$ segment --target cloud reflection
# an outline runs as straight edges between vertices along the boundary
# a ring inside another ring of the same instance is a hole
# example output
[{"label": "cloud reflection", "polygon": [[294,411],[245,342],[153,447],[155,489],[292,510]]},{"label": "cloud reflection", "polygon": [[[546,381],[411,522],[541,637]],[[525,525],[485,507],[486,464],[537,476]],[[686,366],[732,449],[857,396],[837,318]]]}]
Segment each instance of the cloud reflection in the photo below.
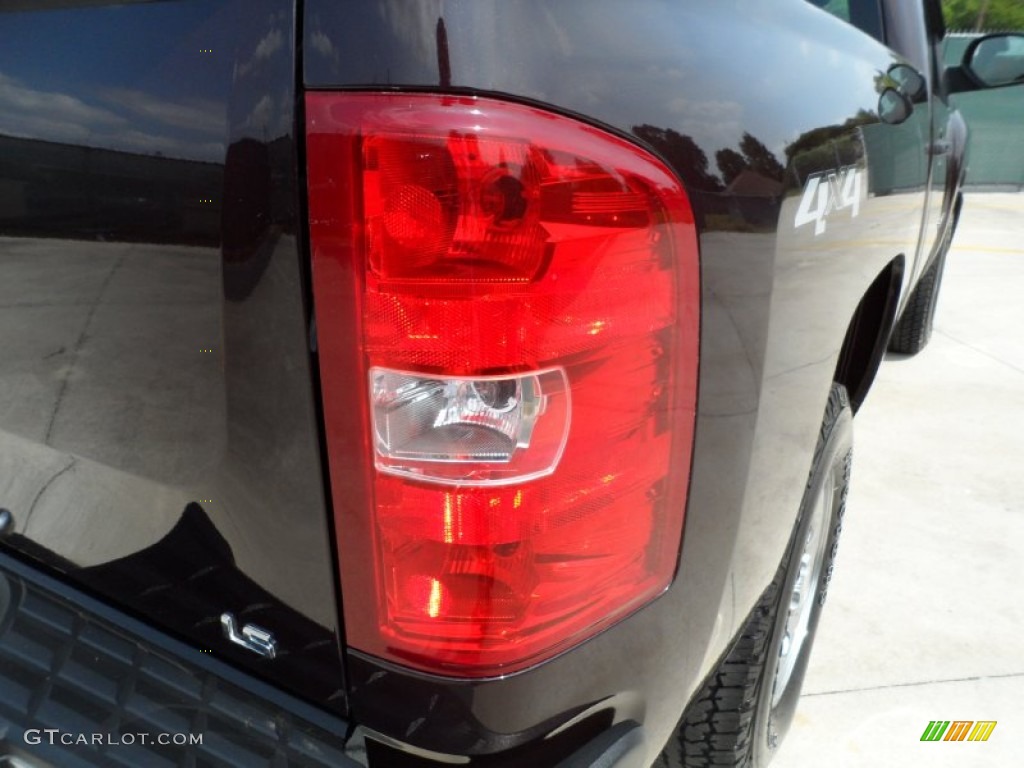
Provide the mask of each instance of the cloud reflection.
[{"label": "cloud reflection", "polygon": [[129,89],[108,89],[101,91],[96,102],[87,101],[85,96],[33,88],[17,79],[0,72],[0,135],[63,143],[74,143],[97,147],[199,160],[223,161],[225,149],[226,117],[223,106],[197,99],[181,102],[165,100],[142,91]]}]

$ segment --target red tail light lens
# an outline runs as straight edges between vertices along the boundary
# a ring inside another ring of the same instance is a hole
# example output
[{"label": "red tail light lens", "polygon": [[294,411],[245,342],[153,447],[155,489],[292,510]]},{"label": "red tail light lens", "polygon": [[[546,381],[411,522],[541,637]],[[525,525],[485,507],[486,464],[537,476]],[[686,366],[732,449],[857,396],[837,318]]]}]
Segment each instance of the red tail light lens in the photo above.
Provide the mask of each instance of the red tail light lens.
[{"label": "red tail light lens", "polygon": [[692,213],[681,185],[660,162],[630,142],[577,121],[529,107],[486,99],[415,94],[307,94],[308,176],[314,295],[347,639],[353,648],[425,670],[457,676],[490,676],[523,669],[591,636],[659,595],[672,580],[680,544],[693,438],[699,313],[698,257]]}]

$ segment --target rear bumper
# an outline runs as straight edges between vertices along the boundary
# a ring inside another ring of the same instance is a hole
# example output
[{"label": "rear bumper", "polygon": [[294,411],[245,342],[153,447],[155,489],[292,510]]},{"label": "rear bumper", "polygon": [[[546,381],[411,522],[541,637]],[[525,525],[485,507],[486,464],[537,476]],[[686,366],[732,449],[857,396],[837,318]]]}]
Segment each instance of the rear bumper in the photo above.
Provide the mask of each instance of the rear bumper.
[{"label": "rear bumper", "polygon": [[343,749],[349,724],[289,697],[188,646],[163,636],[138,622],[0,552],[0,766],[47,766],[75,768],[90,766],[263,766],[360,767]]},{"label": "rear bumper", "polygon": [[[366,768],[364,747],[346,753],[345,742],[352,730],[349,723],[306,704],[144,624],[0,551],[0,768],[106,768],[110,766],[167,768],[204,765],[279,768]],[[642,727],[626,720],[581,745],[557,768],[633,768],[641,758]],[[499,754],[482,759],[487,766],[516,765],[533,750],[524,744],[509,764]],[[408,755],[402,759],[410,765],[438,765],[431,760]],[[396,757],[393,753],[379,764],[386,765]],[[547,751],[537,743],[537,754]]]}]

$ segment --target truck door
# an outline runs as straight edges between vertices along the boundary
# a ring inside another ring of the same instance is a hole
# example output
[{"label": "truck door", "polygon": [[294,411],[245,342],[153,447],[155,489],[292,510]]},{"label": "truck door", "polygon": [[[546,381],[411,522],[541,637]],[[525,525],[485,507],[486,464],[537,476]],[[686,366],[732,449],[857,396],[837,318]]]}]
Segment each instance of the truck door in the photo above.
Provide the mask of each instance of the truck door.
[{"label": "truck door", "polygon": [[920,243],[913,261],[913,276],[915,280],[923,272],[943,233],[944,215],[952,207],[947,192],[949,188],[949,159],[953,150],[953,138],[950,134],[952,113],[941,75],[941,43],[943,34],[941,9],[935,0],[909,3],[887,0],[884,5],[886,41],[891,48],[904,57],[925,80],[927,89],[918,99],[916,109],[926,121],[922,126],[923,141],[922,156],[924,176],[926,180],[924,217],[922,222]]}]

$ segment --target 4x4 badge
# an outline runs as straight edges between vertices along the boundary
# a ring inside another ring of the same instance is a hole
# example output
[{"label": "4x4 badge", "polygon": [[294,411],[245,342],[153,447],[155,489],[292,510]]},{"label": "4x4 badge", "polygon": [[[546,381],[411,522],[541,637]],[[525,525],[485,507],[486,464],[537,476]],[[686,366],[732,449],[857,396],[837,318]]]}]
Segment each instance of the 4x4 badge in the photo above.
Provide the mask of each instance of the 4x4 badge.
[{"label": "4x4 badge", "polygon": [[814,235],[817,236],[825,233],[827,216],[834,211],[851,208],[851,217],[858,217],[863,189],[863,171],[855,166],[847,166],[836,170],[818,173],[808,177],[794,220],[794,227],[798,228],[809,223],[815,223]]},{"label": "4x4 badge", "polygon": [[275,659],[277,652],[277,643],[271,632],[252,624],[246,624],[239,633],[237,621],[234,615],[229,612],[224,612],[220,617],[222,629],[226,638],[233,643],[269,659]]}]

